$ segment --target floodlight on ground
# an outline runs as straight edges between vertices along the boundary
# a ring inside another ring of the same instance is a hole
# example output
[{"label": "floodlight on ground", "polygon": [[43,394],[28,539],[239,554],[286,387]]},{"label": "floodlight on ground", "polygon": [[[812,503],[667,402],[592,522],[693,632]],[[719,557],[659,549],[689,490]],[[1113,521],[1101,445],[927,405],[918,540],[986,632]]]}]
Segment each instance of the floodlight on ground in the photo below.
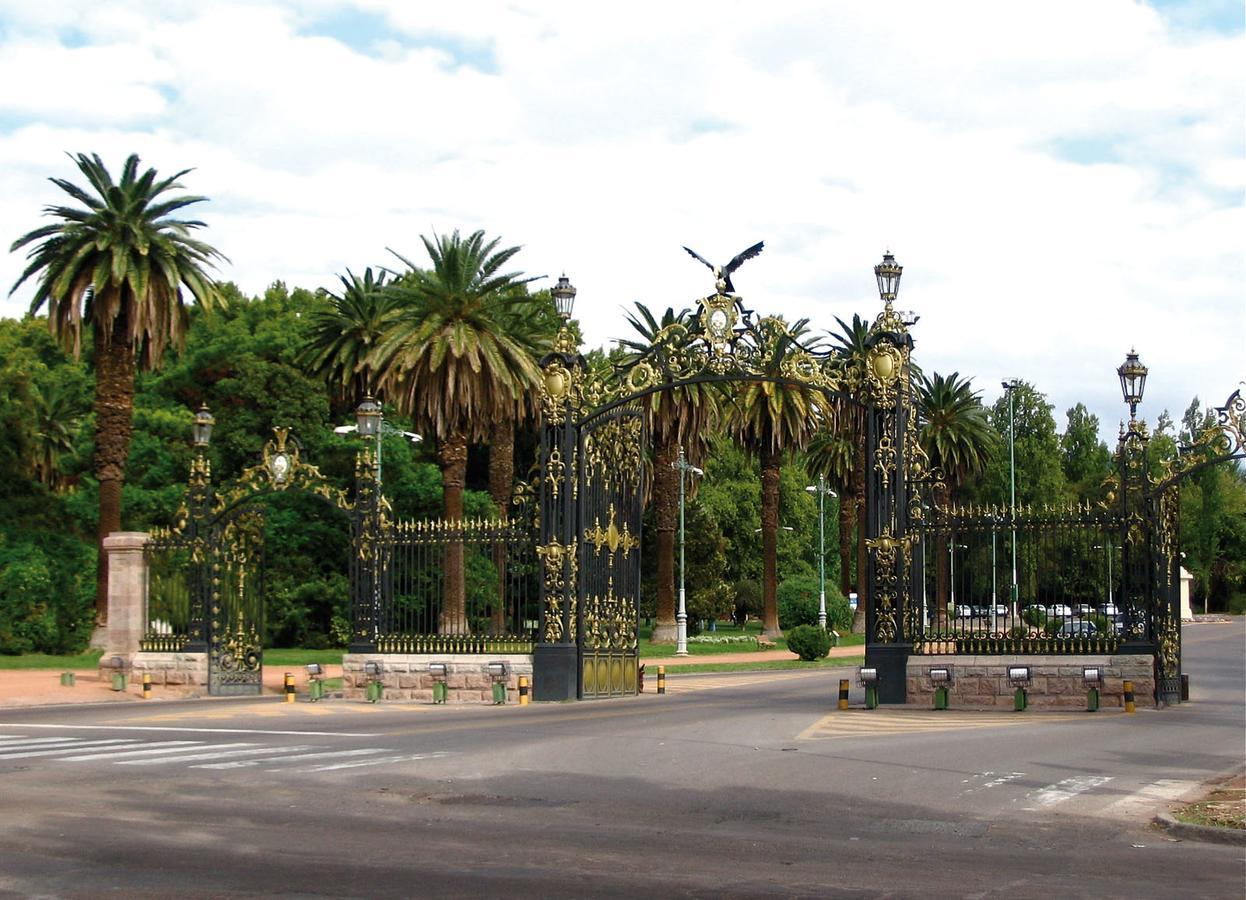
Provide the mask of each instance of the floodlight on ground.
[{"label": "floodlight on ground", "polygon": [[1101,667],[1095,666],[1091,667],[1083,667],[1083,682],[1088,687],[1097,687],[1103,683],[1103,671]]},{"label": "floodlight on ground", "polygon": [[504,678],[507,673],[507,663],[503,661],[488,662],[485,669],[489,675],[494,678]]},{"label": "floodlight on ground", "polygon": [[448,664],[443,662],[430,662],[428,665],[428,670],[429,674],[435,677],[446,677],[448,669]]},{"label": "floodlight on ground", "polygon": [[305,666],[308,676],[319,676],[323,674],[323,670],[321,664],[317,663],[310,663]]},{"label": "floodlight on ground", "polygon": [[878,685],[878,670],[874,667],[861,667],[858,671],[858,681],[860,685],[867,686]]},{"label": "floodlight on ground", "polygon": [[1008,666],[1008,681],[1015,687],[1021,687],[1028,686],[1031,682],[1031,670],[1029,666]]},{"label": "floodlight on ground", "polygon": [[951,683],[952,679],[951,669],[948,667],[935,667],[928,670],[929,677],[932,683],[936,685],[947,685]]},{"label": "floodlight on ground", "polygon": [[364,668],[365,674],[371,677],[377,677],[381,675],[383,670],[380,662],[365,662]]}]

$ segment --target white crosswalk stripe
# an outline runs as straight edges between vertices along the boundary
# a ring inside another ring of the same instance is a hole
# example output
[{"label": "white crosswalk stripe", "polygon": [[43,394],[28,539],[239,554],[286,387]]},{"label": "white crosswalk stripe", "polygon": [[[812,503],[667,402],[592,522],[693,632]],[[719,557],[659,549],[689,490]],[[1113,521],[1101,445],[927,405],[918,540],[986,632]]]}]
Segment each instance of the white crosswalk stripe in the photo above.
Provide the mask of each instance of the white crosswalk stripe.
[{"label": "white crosswalk stripe", "polygon": [[9,752],[7,746],[0,749],[0,760],[10,760],[47,757],[77,753],[90,747],[101,747],[105,745],[113,745],[113,749],[117,749],[119,745],[129,745],[135,743],[132,739],[116,739],[82,742],[76,742],[70,746],[44,747],[32,750],[28,749],[20,752]]},{"label": "white crosswalk stripe", "polygon": [[133,737],[88,739],[72,737],[33,737],[4,733],[0,738],[0,764],[10,760],[37,759],[60,763],[97,763],[136,767],[179,765],[188,769],[225,770],[264,767],[271,772],[330,772],[444,757],[448,752],[404,753],[393,747],[369,747],[338,750],[326,745],[296,744],[285,746],[262,745],[254,742],[215,743],[199,740],[171,740],[151,741]]},{"label": "white crosswalk stripe", "polygon": [[[194,741],[164,741],[162,742],[152,742],[144,744],[142,749],[125,750],[112,752],[93,753],[75,756],[66,757],[65,761],[93,761],[102,759],[113,760],[123,756],[150,755],[169,753],[174,747],[181,746],[188,750],[204,746],[202,742]],[[217,745],[220,746],[240,746],[236,745]]]},{"label": "white crosswalk stripe", "polygon": [[[313,758],[330,758],[360,756],[388,752],[381,748],[365,748],[327,753],[322,750],[312,752],[289,755],[276,755],[265,758],[244,760],[210,764],[199,764],[188,767],[219,770],[252,767],[272,763],[282,763]],[[265,748],[270,752],[274,748]]]},{"label": "white crosswalk stripe", "polygon": [[[167,763],[183,763],[193,761],[224,759],[257,754],[272,753],[273,747],[256,747],[252,745],[232,745],[245,747],[248,749],[240,749],[220,750],[231,745],[215,745],[210,752],[177,755],[151,759],[124,760],[116,763],[117,765],[138,766],[155,765]],[[297,751],[310,749],[312,745],[297,745],[286,749]]]}]

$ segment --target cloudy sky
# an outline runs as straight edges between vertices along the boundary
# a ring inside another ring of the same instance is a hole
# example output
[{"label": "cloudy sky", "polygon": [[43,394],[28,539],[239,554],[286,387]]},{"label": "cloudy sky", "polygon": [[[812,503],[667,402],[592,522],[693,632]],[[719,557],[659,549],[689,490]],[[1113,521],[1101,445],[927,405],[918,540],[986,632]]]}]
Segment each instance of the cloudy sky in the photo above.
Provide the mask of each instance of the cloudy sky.
[{"label": "cloudy sky", "polygon": [[[767,250],[733,279],[747,306],[834,329],[834,316],[875,315],[879,307],[871,268],[890,247],[905,268],[898,305],[922,316],[913,333],[924,369],[972,376],[990,403],[1005,376],[1031,380],[1055,403],[1059,423],[1072,403],[1085,401],[1113,434],[1122,409],[1114,370],[1132,344],[1151,368],[1144,413],[1181,412],[1194,395],[1218,405],[1246,376],[1246,47],[1241,0],[1044,2],[503,3],[304,0],[300,2],[0,0],[0,237],[4,244],[40,224],[41,207],[63,198],[47,176],[79,178],[65,152],[98,152],[116,172],[130,151],[165,172],[194,166],[184,184],[212,201],[197,208],[210,240],[231,259],[218,274],[254,294],[276,279],[311,288],[335,285],[337,272],[396,263],[386,247],[419,259],[421,233],[482,228],[524,248],[516,261],[528,274],[568,274],[579,289],[576,312],[593,347],[626,335],[623,308],[638,300],[656,308],[687,306],[712,289],[711,275],[681,250],[684,243],[717,262],[764,238]],[[23,265],[19,254],[2,254],[0,315],[20,317],[30,303],[30,286],[6,296]]]}]

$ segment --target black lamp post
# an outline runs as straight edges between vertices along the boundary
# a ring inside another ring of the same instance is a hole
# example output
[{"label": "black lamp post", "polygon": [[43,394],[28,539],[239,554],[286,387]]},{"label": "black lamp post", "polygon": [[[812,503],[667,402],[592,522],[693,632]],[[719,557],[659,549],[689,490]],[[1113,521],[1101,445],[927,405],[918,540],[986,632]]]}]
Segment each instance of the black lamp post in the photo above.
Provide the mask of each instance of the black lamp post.
[{"label": "black lamp post", "polygon": [[206,449],[209,445],[215,421],[206,404],[203,404],[195,414],[192,426],[192,437],[194,446],[198,449]]},{"label": "black lamp post", "polygon": [[554,300],[558,313],[565,323],[571,318],[577,291],[564,273],[559,278],[556,284],[551,290],[551,294]]},{"label": "black lamp post", "polygon": [[888,250],[884,255],[882,262],[874,267],[874,271],[879,289],[880,297],[888,307],[893,303],[898,293],[898,288],[903,269],[901,265],[897,264],[893,254]]},{"label": "black lamp post", "polygon": [[1120,381],[1124,402],[1129,405],[1131,425],[1135,420],[1137,407],[1142,400],[1148,371],[1147,367],[1142,364],[1136,351],[1132,347],[1124,362],[1117,370]]}]

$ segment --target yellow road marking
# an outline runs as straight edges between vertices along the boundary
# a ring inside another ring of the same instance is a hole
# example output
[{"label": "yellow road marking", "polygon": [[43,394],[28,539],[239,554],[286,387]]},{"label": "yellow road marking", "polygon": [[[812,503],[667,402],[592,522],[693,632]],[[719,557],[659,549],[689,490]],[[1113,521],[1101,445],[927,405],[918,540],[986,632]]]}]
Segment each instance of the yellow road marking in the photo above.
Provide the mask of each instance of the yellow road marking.
[{"label": "yellow road marking", "polygon": [[822,740],[847,737],[899,735],[921,733],[1008,727],[1052,722],[1087,721],[1084,716],[1063,715],[1057,716],[1044,714],[1040,716],[1003,712],[975,712],[895,710],[856,710],[836,711],[823,717],[797,736],[797,740]]}]

